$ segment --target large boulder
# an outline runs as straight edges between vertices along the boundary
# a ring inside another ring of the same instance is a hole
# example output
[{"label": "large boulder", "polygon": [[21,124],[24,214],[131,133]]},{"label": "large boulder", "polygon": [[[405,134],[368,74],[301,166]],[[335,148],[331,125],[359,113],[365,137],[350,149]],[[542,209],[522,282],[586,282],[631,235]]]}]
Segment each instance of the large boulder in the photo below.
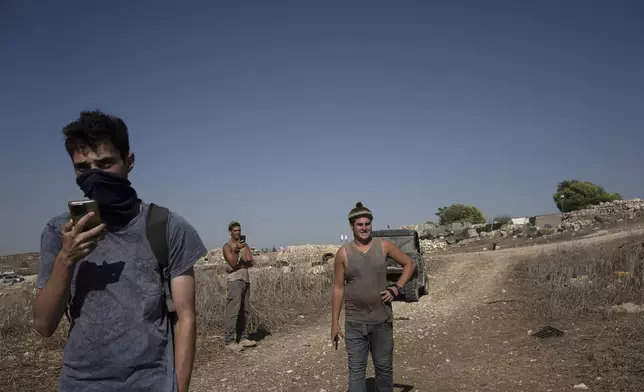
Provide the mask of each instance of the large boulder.
[{"label": "large boulder", "polygon": [[468,229],[464,231],[464,238],[468,239],[472,238],[476,238],[479,237],[479,234],[476,229],[472,228],[468,228]]}]

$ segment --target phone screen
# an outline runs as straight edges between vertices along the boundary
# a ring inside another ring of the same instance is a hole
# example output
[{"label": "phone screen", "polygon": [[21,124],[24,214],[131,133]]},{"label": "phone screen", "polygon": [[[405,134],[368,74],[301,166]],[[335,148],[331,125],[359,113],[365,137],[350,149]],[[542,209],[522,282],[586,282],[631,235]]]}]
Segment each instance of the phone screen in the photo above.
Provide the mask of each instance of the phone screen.
[{"label": "phone screen", "polygon": [[245,235],[241,235],[240,238],[240,240],[244,242],[246,241],[246,237]]}]

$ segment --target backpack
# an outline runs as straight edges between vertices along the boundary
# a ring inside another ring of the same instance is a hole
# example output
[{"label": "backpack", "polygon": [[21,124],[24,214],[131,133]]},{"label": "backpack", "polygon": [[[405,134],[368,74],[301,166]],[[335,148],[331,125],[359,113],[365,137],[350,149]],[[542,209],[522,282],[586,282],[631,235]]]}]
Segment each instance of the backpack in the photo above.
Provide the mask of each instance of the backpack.
[{"label": "backpack", "polygon": [[146,235],[153,253],[159,264],[159,269],[161,273],[161,280],[164,287],[166,308],[173,322],[176,312],[172,297],[170,286],[169,261],[169,252],[166,235],[169,212],[167,208],[159,206],[153,203],[150,203],[148,211],[146,226]]},{"label": "backpack", "polygon": [[[166,235],[169,212],[167,208],[159,206],[153,203],[150,203],[147,216],[146,225],[146,236],[152,251],[159,264],[159,269],[161,277],[161,281],[164,288],[165,300],[166,309],[170,318],[170,327],[172,333],[176,319],[176,310],[172,298],[170,286],[169,261],[169,252]],[[70,324],[70,332],[72,320],[70,312],[71,300],[72,300],[70,295],[65,311],[65,315]]]}]

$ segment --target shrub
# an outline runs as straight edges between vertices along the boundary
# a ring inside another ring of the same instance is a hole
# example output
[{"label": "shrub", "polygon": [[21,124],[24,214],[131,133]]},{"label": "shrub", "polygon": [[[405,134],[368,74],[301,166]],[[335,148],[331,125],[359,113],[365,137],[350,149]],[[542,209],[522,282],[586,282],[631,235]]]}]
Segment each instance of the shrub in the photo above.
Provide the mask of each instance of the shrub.
[{"label": "shrub", "polygon": [[457,204],[453,204],[446,207],[440,207],[436,214],[440,219],[440,225],[446,225],[455,222],[468,222],[472,224],[478,224],[486,222],[485,218],[480,210],[476,207],[472,205]]},{"label": "shrub", "polygon": [[593,205],[597,205],[603,202],[608,202],[623,199],[619,193],[607,193],[603,187],[587,181],[571,180],[565,180],[558,184],[556,193],[553,196],[553,200],[560,212],[569,212],[583,209]]}]

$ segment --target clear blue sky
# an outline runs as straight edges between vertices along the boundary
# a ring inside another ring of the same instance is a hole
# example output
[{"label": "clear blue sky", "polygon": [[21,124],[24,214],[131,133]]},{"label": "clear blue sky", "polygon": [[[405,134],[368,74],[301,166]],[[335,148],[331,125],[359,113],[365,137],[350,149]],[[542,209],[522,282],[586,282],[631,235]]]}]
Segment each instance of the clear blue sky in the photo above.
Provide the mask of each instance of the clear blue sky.
[{"label": "clear blue sky", "polygon": [[0,254],[38,250],[40,232],[48,218],[65,210],[67,200],[81,196],[59,131],[84,109],[98,108],[123,118],[131,131],[131,143],[137,159],[131,180],[142,198],[168,206],[189,219],[211,248],[226,241],[228,220],[240,220],[252,246],[265,247],[282,244],[339,242],[340,233],[348,233],[346,215],[358,199],[373,210],[377,228],[433,220],[437,208],[456,202],[475,204],[489,216],[504,213],[520,216],[556,211],[551,197],[559,180],[575,178],[597,182],[627,198],[644,196],[644,22],[643,1],[286,1],[171,2],[148,1],[60,2],[5,0],[0,3],[0,157],[2,184],[0,195]]}]

